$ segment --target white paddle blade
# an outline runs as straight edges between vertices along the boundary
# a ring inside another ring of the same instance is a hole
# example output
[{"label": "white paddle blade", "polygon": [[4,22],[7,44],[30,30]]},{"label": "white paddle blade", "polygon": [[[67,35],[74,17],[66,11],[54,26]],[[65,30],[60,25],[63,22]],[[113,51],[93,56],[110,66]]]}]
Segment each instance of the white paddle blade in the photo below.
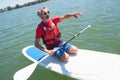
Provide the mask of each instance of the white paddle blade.
[{"label": "white paddle blade", "polygon": [[14,76],[14,80],[27,80],[31,75],[34,71],[38,63],[33,63],[33,64],[26,66],[28,67],[23,68],[15,73]]}]

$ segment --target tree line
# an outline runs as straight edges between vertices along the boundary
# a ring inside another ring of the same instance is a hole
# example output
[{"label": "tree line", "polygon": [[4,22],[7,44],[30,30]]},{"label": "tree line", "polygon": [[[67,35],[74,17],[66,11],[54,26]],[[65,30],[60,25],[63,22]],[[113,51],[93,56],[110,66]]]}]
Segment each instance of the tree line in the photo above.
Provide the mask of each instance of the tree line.
[{"label": "tree line", "polygon": [[25,3],[22,5],[16,4],[16,6],[12,7],[10,6],[5,7],[7,8],[1,9],[0,8],[0,12],[3,12],[11,10],[16,9],[23,7],[32,5],[43,2],[47,1],[49,0],[36,0],[31,2]]}]

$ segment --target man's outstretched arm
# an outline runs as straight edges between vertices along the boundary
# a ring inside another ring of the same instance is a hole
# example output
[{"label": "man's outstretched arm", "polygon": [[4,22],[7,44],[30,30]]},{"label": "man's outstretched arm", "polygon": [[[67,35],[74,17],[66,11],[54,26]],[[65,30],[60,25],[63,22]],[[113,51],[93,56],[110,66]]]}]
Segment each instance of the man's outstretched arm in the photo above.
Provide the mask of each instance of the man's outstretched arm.
[{"label": "man's outstretched arm", "polygon": [[77,16],[81,16],[82,18],[82,13],[80,12],[75,12],[73,13],[69,13],[65,15],[60,17],[60,19],[61,21],[72,18],[72,17],[77,18],[79,17]]}]

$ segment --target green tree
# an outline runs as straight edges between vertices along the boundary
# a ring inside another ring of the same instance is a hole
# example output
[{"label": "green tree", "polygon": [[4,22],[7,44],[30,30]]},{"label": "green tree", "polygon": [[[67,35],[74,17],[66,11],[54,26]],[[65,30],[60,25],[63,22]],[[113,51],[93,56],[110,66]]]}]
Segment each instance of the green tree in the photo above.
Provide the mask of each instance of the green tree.
[{"label": "green tree", "polygon": [[7,10],[12,10],[12,7],[11,6],[7,6]]},{"label": "green tree", "polygon": [[16,8],[20,8],[20,5],[18,4],[16,4]]}]

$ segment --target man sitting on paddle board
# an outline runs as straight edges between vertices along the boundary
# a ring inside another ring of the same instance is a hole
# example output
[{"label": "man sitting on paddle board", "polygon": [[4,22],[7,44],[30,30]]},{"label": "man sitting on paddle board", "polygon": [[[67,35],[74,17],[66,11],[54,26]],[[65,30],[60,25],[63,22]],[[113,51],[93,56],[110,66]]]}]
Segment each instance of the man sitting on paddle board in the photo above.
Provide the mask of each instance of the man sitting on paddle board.
[{"label": "man sitting on paddle board", "polygon": [[[61,35],[60,31],[57,26],[58,23],[63,21],[67,19],[69,19],[73,17],[78,18],[78,15],[82,17],[82,14],[79,12],[69,13],[63,16],[59,16],[52,18],[50,18],[50,13],[47,7],[43,7],[38,10],[38,15],[42,20],[38,25],[37,29],[36,30],[35,46],[41,50],[49,54],[50,55],[51,55],[55,56],[63,61],[68,61],[69,57],[69,54],[76,54],[78,50],[78,48],[74,46],[69,43],[68,43],[64,45],[59,49],[55,51],[53,49],[56,47],[61,46],[59,45],[63,44],[63,41],[61,39]],[[44,44],[45,44],[46,48],[42,47],[41,43],[40,45],[39,43],[40,39],[42,39]]]}]

